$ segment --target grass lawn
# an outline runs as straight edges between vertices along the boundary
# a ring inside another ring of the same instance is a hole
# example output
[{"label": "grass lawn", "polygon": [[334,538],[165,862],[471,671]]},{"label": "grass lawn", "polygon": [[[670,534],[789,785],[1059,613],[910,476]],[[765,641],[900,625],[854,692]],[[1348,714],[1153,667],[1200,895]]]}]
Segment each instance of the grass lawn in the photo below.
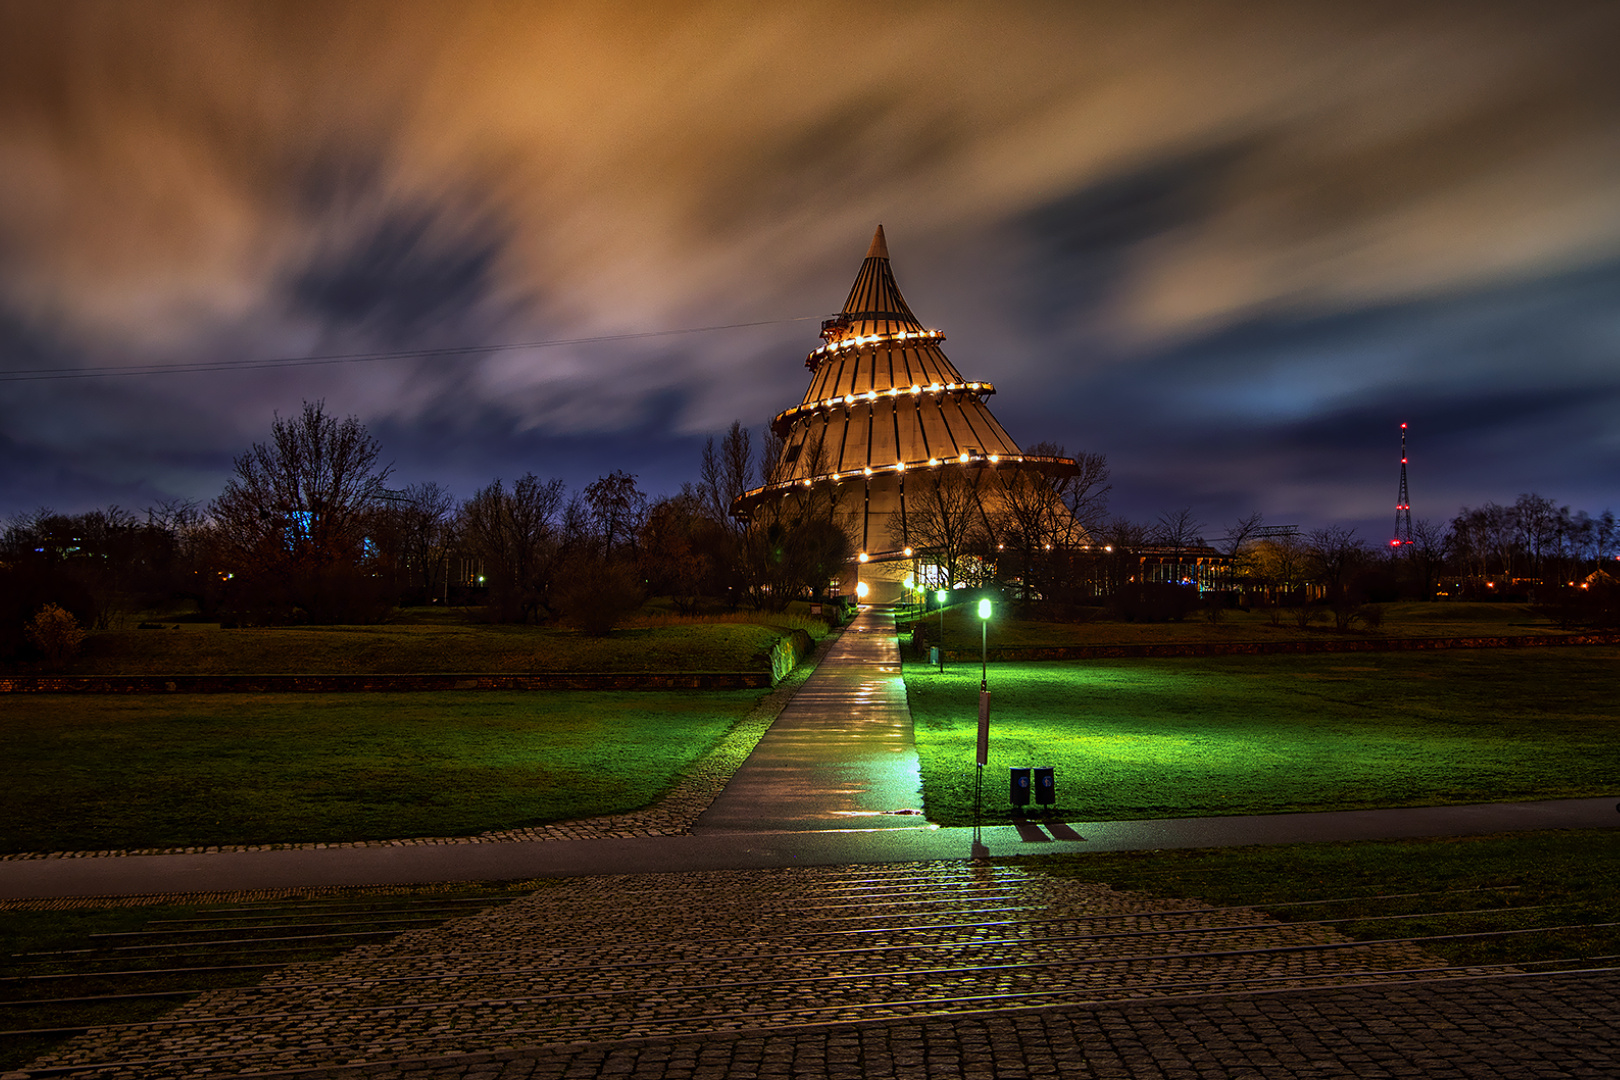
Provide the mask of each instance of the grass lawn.
[{"label": "grass lawn", "polygon": [[[1267,910],[1284,920],[1352,919],[1334,928],[1356,939],[1455,934],[1522,927],[1573,925],[1578,930],[1424,943],[1423,947],[1456,964],[1530,963],[1568,957],[1602,957],[1606,967],[1620,951],[1620,927],[1596,925],[1620,920],[1614,900],[1620,889],[1620,829],[1520,833],[1476,837],[1039,857],[1032,860],[1052,872],[1158,896],[1200,899],[1214,905],[1245,905]],[[1377,916],[1511,905],[1522,910],[1463,915],[1438,914],[1420,919],[1380,920]],[[1290,907],[1290,902],[1340,899],[1337,904]],[[1381,894],[1415,894],[1452,894],[1379,898]]]},{"label": "grass lawn", "polygon": [[[1266,612],[1227,609],[1216,624],[1210,622],[1197,610],[1180,622],[1126,622],[1101,616],[1085,622],[1057,623],[1017,618],[1015,609],[999,607],[990,627],[990,647],[1000,648],[1177,643],[1283,641],[1381,637],[1484,637],[1564,634],[1554,622],[1523,604],[1452,602],[1406,602],[1381,605],[1385,617],[1377,635],[1365,633],[1360,625],[1345,635],[1331,629],[1331,618],[1302,630],[1285,615],[1282,625],[1272,625]],[[946,609],[945,636],[947,649],[977,655],[981,646],[981,627],[972,605],[962,604]],[[937,611],[923,618],[930,643],[938,636],[939,619]]]},{"label": "grass lawn", "polygon": [[0,816],[0,852],[354,840],[462,834],[631,810],[651,803],[759,701],[759,691],[638,692],[220,695],[11,695],[0,712]]},{"label": "grass lawn", "polygon": [[[988,674],[993,703],[985,821],[1008,821],[1007,767],[1055,765],[1058,807],[1072,819],[1118,819],[1422,805],[1608,795],[1620,790],[1620,648],[1583,647],[1542,650],[1458,650],[1445,652],[992,664]],[[907,663],[906,674],[929,819],[947,825],[971,824],[979,665],[956,664],[940,675],[926,665]]]},{"label": "grass lawn", "polygon": [[61,671],[69,675],[526,673],[560,671],[618,672],[653,671],[770,671],[769,648],[790,629],[787,625],[734,622],[694,623],[622,628],[600,639],[562,628],[441,620],[364,626],[220,628],[216,623],[180,623],[170,629],[103,631],[87,636],[81,654]]}]

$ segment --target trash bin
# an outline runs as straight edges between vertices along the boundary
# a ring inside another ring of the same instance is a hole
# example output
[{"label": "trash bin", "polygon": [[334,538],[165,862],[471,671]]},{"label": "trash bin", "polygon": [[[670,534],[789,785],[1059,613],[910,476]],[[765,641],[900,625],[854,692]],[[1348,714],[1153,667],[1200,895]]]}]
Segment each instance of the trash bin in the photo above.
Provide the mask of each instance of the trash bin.
[{"label": "trash bin", "polygon": [[1015,767],[1010,769],[1010,801],[1016,807],[1024,807],[1029,805],[1031,797],[1030,787],[1031,779],[1031,769],[1026,767],[1022,768]]},{"label": "trash bin", "polygon": [[940,665],[939,646],[930,647],[929,658],[929,664],[932,668]]},{"label": "trash bin", "polygon": [[1055,771],[1053,767],[1037,767],[1032,770],[1035,804],[1042,806],[1055,806]]}]

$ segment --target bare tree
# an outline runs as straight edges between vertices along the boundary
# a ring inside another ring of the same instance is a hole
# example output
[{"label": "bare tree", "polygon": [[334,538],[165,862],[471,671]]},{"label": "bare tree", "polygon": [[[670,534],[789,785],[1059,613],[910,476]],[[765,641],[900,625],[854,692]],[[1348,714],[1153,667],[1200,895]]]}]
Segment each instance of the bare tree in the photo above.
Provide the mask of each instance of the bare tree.
[{"label": "bare tree", "polygon": [[[1108,498],[1112,488],[1106,455],[1101,453],[1076,453],[1073,459],[1079,469],[1075,474],[1053,478],[1052,485],[1068,509],[1075,530],[1062,542],[1070,547],[1085,544],[1105,527]],[[1062,457],[1069,456],[1061,445],[1042,442],[1031,447],[1027,453]]]},{"label": "bare tree", "polygon": [[1614,511],[1605,509],[1594,521],[1592,547],[1592,559],[1601,567],[1620,542],[1620,531]]},{"label": "bare tree", "polygon": [[1301,611],[1308,612],[1309,597],[1302,594],[1301,587],[1305,579],[1305,543],[1296,535],[1291,534],[1264,538],[1254,545],[1253,563],[1255,576],[1266,588],[1266,605],[1271,625],[1280,625],[1285,601],[1298,597]]},{"label": "bare tree", "polygon": [[712,437],[706,441],[701,464],[699,490],[713,519],[730,525],[740,534],[745,525],[732,517],[731,508],[735,500],[753,487],[755,474],[750,431],[738,421],[734,421],[717,449]]},{"label": "bare tree", "polygon": [[1306,549],[1312,576],[1321,585],[1334,612],[1336,627],[1341,630],[1348,629],[1353,619],[1358,600],[1352,588],[1354,575],[1367,560],[1369,554],[1364,542],[1357,537],[1354,529],[1334,525],[1313,531],[1307,536]]},{"label": "bare tree", "polygon": [[778,481],[777,470],[786,441],[778,434],[772,425],[767,424],[764,429],[758,454],[758,469],[757,474],[762,484],[770,484]]},{"label": "bare tree", "polygon": [[1124,517],[1115,517],[1106,523],[1094,534],[1096,546],[1100,548],[1098,576],[1096,582],[1098,595],[1115,596],[1139,578],[1142,567],[1140,549],[1148,543],[1149,529]]},{"label": "bare tree", "polygon": [[636,486],[634,475],[616,470],[585,487],[584,496],[595,538],[600,541],[602,558],[612,559],[619,547],[633,548],[646,515],[647,498]]},{"label": "bare tree", "polygon": [[1443,565],[1446,553],[1451,543],[1451,534],[1446,525],[1424,518],[1413,523],[1411,545],[1408,549],[1411,564],[1418,574],[1423,600],[1434,599],[1434,583],[1435,575]]},{"label": "bare tree", "polygon": [[414,586],[426,599],[441,596],[447,586],[448,564],[455,534],[454,525],[455,500],[452,492],[434,481],[408,485],[389,512],[401,548],[402,560]]},{"label": "bare tree", "polygon": [[1172,554],[1178,556],[1187,549],[1202,543],[1203,523],[1197,520],[1189,507],[1161,514],[1151,531],[1149,541],[1172,549]]},{"label": "bare tree", "polygon": [[563,504],[564,487],[560,480],[543,481],[529,472],[507,492],[499,478],[462,504],[460,519],[466,540],[485,561],[491,615],[501,622],[536,620],[542,607],[547,607],[553,570],[562,546],[559,514]]},{"label": "bare tree", "polygon": [[1077,532],[1070,509],[1046,478],[1033,470],[1014,466],[992,469],[987,484],[993,485],[996,497],[990,501],[995,510],[988,519],[995,550],[998,576],[1005,582],[1015,582],[1019,596],[1026,602],[1035,595],[1050,595],[1049,571]]},{"label": "bare tree", "polygon": [[[1556,549],[1560,513],[1553,501],[1534,493],[1520,494],[1512,509],[1512,518],[1518,542],[1528,559],[1530,576],[1540,579],[1543,575],[1545,561]],[[1562,512],[1567,516],[1567,506]]]},{"label": "bare tree", "polygon": [[1228,527],[1227,535],[1221,540],[1221,550],[1228,560],[1224,575],[1228,585],[1253,576],[1255,565],[1254,546],[1251,542],[1264,526],[1263,514],[1257,511],[1241,518]]},{"label": "bare tree", "polygon": [[235,461],[235,473],[210,509],[228,557],[255,588],[260,602],[299,609],[315,622],[357,617],[357,605],[373,606],[356,574],[365,556],[365,542],[376,493],[391,472],[378,465],[380,447],[355,416],[339,421],[324,412],[324,402],[305,402],[297,418],[275,418],[269,443],[257,444]]},{"label": "bare tree", "polygon": [[908,541],[919,554],[926,554],[940,568],[947,588],[953,588],[963,579],[967,560],[974,549],[987,547],[989,541],[979,495],[979,485],[983,470],[946,465],[935,467],[925,474],[920,470],[907,472],[907,509],[904,538],[900,534],[900,520],[892,519],[890,541],[897,547]]}]

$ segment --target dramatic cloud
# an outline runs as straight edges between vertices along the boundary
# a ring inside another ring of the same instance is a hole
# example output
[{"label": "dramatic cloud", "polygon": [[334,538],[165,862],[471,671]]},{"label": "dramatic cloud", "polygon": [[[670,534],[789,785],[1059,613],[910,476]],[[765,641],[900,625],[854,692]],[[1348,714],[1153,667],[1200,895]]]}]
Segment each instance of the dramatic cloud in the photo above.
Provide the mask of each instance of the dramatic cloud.
[{"label": "dramatic cloud", "polygon": [[[1143,518],[1188,504],[1213,525],[1258,508],[1274,520],[1348,521],[1375,535],[1394,496],[1395,425],[1412,422],[1414,513],[1433,517],[1533,489],[1595,512],[1616,501],[1620,260],[1620,12],[1612,4],[946,3],[891,4],[161,3],[71,1],[0,8],[0,417],[0,511],[214,495],[233,456],[306,397],[362,416],[409,479],[441,479],[460,489],[532,469],[578,482],[624,467],[656,489],[690,477],[702,438],[738,417],[755,423],[798,400],[817,316],[839,305],[875,223],[887,225],[900,285],[964,371],[1002,388],[992,405],[1015,436],[1109,454],[1121,511]],[[224,372],[53,379],[77,369],[407,352],[423,355]],[[691,335],[617,335],[741,323],[769,324]]]}]

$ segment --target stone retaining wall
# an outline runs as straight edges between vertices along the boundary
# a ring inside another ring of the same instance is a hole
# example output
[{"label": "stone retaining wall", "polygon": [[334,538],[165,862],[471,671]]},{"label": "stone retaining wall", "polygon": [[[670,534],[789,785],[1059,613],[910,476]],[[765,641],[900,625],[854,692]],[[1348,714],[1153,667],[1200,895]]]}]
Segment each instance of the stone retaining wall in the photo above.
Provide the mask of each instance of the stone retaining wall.
[{"label": "stone retaining wall", "polygon": [[[1607,632],[1550,636],[1541,635],[1527,636],[1350,639],[1261,642],[1202,642],[1002,648],[989,648],[987,658],[1001,662],[1013,662],[1148,657],[1209,657],[1214,656],[1416,651],[1452,649],[1517,648],[1620,644],[1620,633]],[[964,662],[980,658],[980,651],[946,650],[947,661]]]},{"label": "stone retaining wall", "polygon": [[808,633],[801,629],[795,629],[775,642],[770,651],[770,657],[773,682],[779,681],[795,669],[802,659],[815,651],[815,643]]},{"label": "stone retaining wall", "polygon": [[249,693],[470,691],[740,689],[768,689],[777,681],[769,671],[741,672],[658,673],[654,672],[594,673],[365,675],[261,675],[239,676],[204,675],[144,676],[0,676],[0,693]]}]

